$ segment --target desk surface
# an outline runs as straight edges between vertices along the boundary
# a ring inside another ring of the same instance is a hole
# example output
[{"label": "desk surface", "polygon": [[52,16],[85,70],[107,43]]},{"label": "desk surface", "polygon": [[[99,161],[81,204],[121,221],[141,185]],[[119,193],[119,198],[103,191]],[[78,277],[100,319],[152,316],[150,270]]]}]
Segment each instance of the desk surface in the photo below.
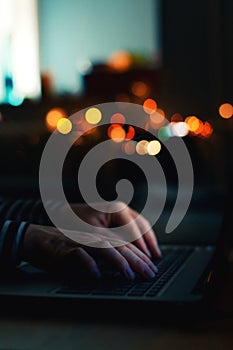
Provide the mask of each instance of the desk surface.
[{"label": "desk surface", "polygon": [[[130,350],[175,349],[190,349],[211,350],[215,349],[232,350],[233,346],[233,318],[216,319],[192,324],[180,325],[169,325],[158,322],[150,324],[141,322],[137,324],[125,324],[123,319],[121,323],[89,322],[72,321],[53,319],[37,319],[31,318],[19,317],[14,319],[8,318],[0,320],[0,349],[23,350],[61,350],[65,349],[72,350],[74,349],[87,350]],[[122,320],[124,316],[122,312]]]},{"label": "desk surface", "polygon": [[160,349],[164,350],[168,349],[179,350],[187,349],[210,350],[233,350],[233,301],[233,251],[229,256],[229,274],[227,275],[226,284],[220,296],[218,308],[221,312],[204,319],[174,322],[170,320],[160,320],[148,310],[148,317],[152,317],[152,322],[148,322],[147,318],[135,320],[132,322],[126,321],[124,315],[124,310],[122,310],[122,319],[117,321],[103,320],[99,320],[88,315],[84,321],[77,318],[69,319],[67,317],[19,316],[0,316],[0,350],[61,350],[65,349],[70,350],[132,350],[147,350]]}]

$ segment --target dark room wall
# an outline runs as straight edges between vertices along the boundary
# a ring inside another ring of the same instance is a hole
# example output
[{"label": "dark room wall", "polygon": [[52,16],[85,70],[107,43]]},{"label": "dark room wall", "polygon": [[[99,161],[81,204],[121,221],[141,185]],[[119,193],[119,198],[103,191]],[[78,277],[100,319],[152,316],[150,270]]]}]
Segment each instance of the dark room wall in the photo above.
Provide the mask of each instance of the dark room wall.
[{"label": "dark room wall", "polygon": [[169,102],[172,109],[184,113],[190,114],[195,113],[214,118],[215,118],[218,106],[226,100],[232,99],[232,95],[231,86],[233,78],[233,71],[232,67],[233,57],[232,39],[233,31],[232,17],[233,11],[233,0],[179,0],[175,1],[171,0],[162,0],[163,50],[163,59],[164,81],[163,86],[164,100]]}]

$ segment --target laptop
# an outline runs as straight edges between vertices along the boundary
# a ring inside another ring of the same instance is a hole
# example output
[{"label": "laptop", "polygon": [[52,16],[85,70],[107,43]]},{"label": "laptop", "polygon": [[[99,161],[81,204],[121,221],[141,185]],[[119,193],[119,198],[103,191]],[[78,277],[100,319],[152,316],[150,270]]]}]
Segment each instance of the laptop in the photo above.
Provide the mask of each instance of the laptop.
[{"label": "laptop", "polygon": [[168,192],[168,199],[163,213],[154,228],[163,254],[162,258],[155,261],[159,272],[153,280],[145,280],[137,276],[134,281],[128,281],[116,270],[99,262],[102,266],[103,276],[100,280],[96,281],[85,276],[81,270],[74,279],[55,276],[24,263],[11,275],[1,276],[0,295],[1,309],[8,313],[13,310],[19,310],[19,312],[44,312],[52,314],[59,312],[71,314],[94,314],[102,315],[118,314],[122,317],[122,309],[124,314],[133,315],[141,312],[166,314],[164,310],[169,311],[169,317],[181,315],[183,313],[192,315],[207,304],[208,294],[213,295],[208,291],[216,288],[216,283],[212,286],[211,279],[215,274],[215,269],[222,266],[219,259],[222,259],[223,241],[227,239],[223,234],[223,230],[226,220],[225,208],[226,196],[225,191],[214,191],[206,186],[194,190],[193,198],[186,215],[181,223],[172,234],[165,234],[164,230],[170,211],[170,205],[173,201],[176,192],[171,188]]}]

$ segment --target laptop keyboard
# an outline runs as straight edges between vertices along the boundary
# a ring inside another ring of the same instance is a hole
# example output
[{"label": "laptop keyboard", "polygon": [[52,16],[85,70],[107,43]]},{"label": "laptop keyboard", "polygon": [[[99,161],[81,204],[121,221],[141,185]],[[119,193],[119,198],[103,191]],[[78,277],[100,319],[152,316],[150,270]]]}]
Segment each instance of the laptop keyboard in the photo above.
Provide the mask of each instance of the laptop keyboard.
[{"label": "laptop keyboard", "polygon": [[107,271],[103,274],[103,278],[96,282],[90,281],[82,281],[82,285],[78,285],[74,283],[68,283],[57,290],[56,291],[57,294],[88,296],[105,296],[118,297],[122,296],[133,297],[155,297],[170,280],[192,253],[194,249],[185,247],[183,248],[173,248],[162,249],[163,258],[158,260],[153,260],[158,268],[158,272],[154,278],[150,280],[145,280],[139,277],[138,277],[133,281],[126,280],[119,272]]}]

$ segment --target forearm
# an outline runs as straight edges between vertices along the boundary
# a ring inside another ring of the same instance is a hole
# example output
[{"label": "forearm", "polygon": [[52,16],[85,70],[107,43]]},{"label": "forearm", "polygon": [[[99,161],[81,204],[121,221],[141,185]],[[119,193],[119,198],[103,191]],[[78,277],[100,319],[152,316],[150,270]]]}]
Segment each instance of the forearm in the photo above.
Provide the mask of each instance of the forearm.
[{"label": "forearm", "polygon": [[[52,225],[48,217],[41,200],[29,199],[20,199],[0,197],[0,268],[4,270],[18,265],[22,259],[21,255],[25,232],[31,223],[39,224],[48,226]],[[55,203],[51,201],[51,206]]]}]

